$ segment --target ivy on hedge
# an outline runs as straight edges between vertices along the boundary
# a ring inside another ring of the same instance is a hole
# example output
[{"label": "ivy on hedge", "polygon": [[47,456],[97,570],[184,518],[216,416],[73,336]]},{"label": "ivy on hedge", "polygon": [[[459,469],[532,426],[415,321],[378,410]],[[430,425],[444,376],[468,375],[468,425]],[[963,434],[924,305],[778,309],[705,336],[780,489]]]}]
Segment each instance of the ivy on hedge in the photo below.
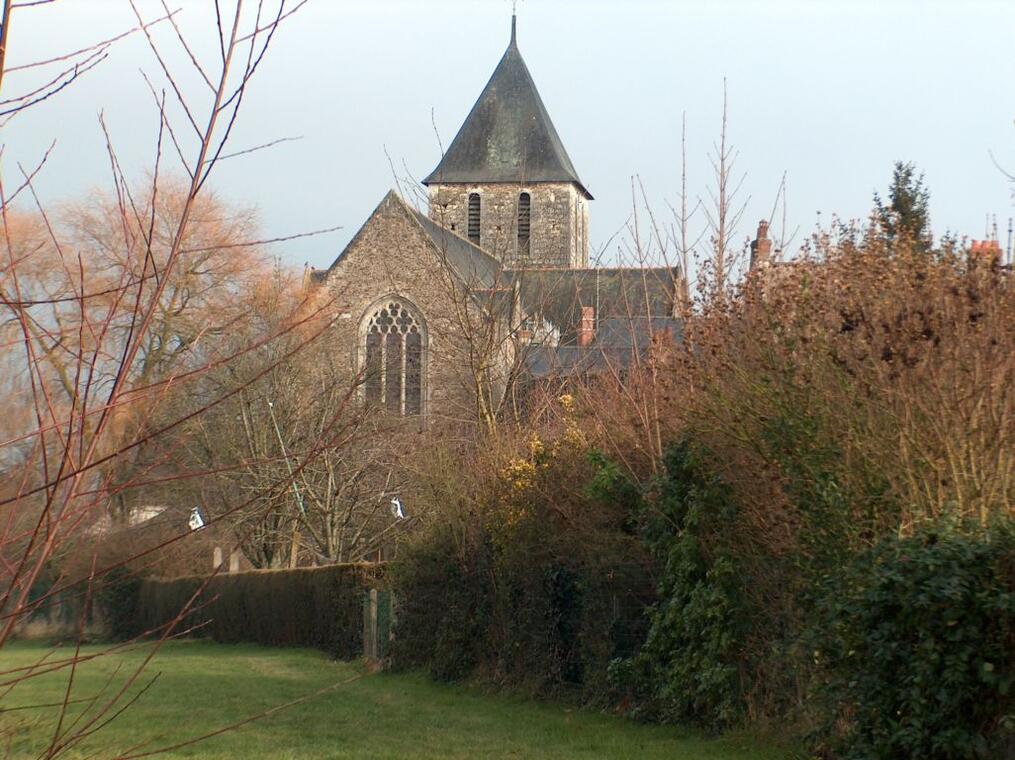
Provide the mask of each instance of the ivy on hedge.
[{"label": "ivy on hedge", "polygon": [[[399,605],[391,658],[396,667],[425,667],[435,678],[453,680],[476,674],[541,695],[567,695],[588,703],[612,704],[612,687],[606,676],[610,660],[632,654],[644,639],[644,608],[651,600],[651,584],[640,543],[625,530],[613,531],[627,519],[626,506],[616,500],[619,469],[604,459],[582,450],[563,462],[553,457],[533,469],[535,479],[545,478],[552,485],[525,492],[527,516],[509,527],[473,516],[465,532],[438,521],[402,547],[391,571],[392,585]],[[599,533],[557,518],[560,493],[580,502],[586,520],[605,522],[614,527]],[[567,482],[566,489],[554,483],[555,477]]]},{"label": "ivy on hedge", "polygon": [[482,658],[482,647],[490,621],[489,552],[486,546],[476,547],[463,558],[450,532],[435,531],[426,542],[419,542],[403,553],[392,569],[392,584],[398,599],[398,611],[392,648],[392,662],[400,668],[427,668],[432,676],[440,680],[453,680],[466,676]]},{"label": "ivy on hedge", "polygon": [[135,572],[122,567],[117,567],[108,572],[102,579],[97,588],[95,601],[101,612],[110,637],[116,640],[128,640],[142,634],[144,630],[139,615],[140,592],[142,580]]},{"label": "ivy on hedge", "polygon": [[613,676],[635,697],[635,714],[667,722],[693,722],[716,730],[737,723],[742,713],[738,668],[742,615],[735,558],[721,547],[709,545],[708,538],[721,534],[737,513],[727,487],[707,467],[698,448],[686,440],[670,447],[665,455],[665,474],[643,508],[643,537],[660,566],[656,603],[648,612],[650,626],[645,643],[635,657],[613,663]]}]

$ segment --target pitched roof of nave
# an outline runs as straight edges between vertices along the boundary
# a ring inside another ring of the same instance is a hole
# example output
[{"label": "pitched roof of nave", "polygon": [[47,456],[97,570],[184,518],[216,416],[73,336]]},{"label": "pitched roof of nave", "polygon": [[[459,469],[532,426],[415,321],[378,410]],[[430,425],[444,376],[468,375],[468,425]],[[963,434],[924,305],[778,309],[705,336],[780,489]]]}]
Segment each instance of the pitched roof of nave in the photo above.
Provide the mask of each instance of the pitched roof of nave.
[{"label": "pitched roof of nave", "polygon": [[491,254],[417,210],[391,189],[328,270],[312,270],[312,282],[324,282],[329,271],[339,264],[361,237],[365,228],[387,205],[393,204],[417,223],[437,251],[450,265],[463,284],[477,291],[512,290],[517,285],[522,308],[529,312],[537,312],[560,329],[563,337],[578,324],[583,306],[593,306],[599,318],[648,317],[668,316],[673,313],[677,272],[670,267],[559,269],[507,269]]},{"label": "pitched roof of nave", "polygon": [[[539,316],[556,331],[555,340],[543,341],[538,339],[526,349],[523,359],[528,374],[534,378],[559,377],[619,370],[630,365],[635,356],[644,355],[657,336],[664,335],[677,342],[683,340],[683,321],[675,315],[679,289],[678,270],[667,267],[640,268],[545,269],[515,270],[509,274],[517,284],[521,301],[527,312]],[[583,317],[586,308],[591,308],[592,324],[586,329]],[[588,343],[582,343],[578,336],[585,329],[592,330]]]},{"label": "pitched roof of nave", "polygon": [[436,169],[423,181],[423,185],[449,183],[487,183],[574,182],[587,198],[592,198],[579,177],[550,118],[517,45],[516,23],[513,15],[510,43],[492,75]]},{"label": "pitched roof of nave", "polygon": [[468,240],[436,222],[410,205],[405,204],[407,208],[423,228],[440,253],[446,258],[462,281],[474,289],[491,289],[503,284],[503,268],[498,260]]},{"label": "pitched roof of nave", "polygon": [[[513,270],[508,273],[509,280],[517,282],[523,307],[528,311],[539,314],[559,330],[562,344],[574,343],[584,307],[592,307],[599,325],[614,324],[608,320],[620,320],[617,325],[630,323],[634,320],[655,320],[672,317],[677,296],[678,271],[668,267],[640,268],[534,269]],[[624,331],[618,326],[617,335]]]}]

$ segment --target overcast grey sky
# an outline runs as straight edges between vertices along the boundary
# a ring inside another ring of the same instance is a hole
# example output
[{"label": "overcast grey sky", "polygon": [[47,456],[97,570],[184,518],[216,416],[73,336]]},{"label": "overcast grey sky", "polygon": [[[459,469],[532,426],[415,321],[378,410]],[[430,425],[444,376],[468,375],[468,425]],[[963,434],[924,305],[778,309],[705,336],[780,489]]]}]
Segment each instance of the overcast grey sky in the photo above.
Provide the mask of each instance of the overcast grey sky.
[{"label": "overcast grey sky", "polygon": [[[718,132],[723,76],[728,82],[731,139],[738,149],[749,204],[738,238],[749,238],[758,219],[769,215],[782,174],[787,172],[789,225],[810,232],[819,216],[865,217],[875,189],[885,189],[894,160],[914,161],[927,175],[934,228],[982,238],[987,214],[997,214],[1002,240],[1012,211],[1011,189],[987,152],[1015,170],[1015,2],[988,1],[676,0],[520,0],[518,27],[519,46],[576,168],[596,199],[591,210],[593,247],[600,248],[624,225],[631,212],[631,176],[639,175],[656,207],[675,201],[680,184],[680,114],[687,113],[690,191],[705,196],[710,177],[706,154]],[[236,203],[257,205],[267,236],[342,225],[342,232],[276,246],[276,253],[289,263],[327,266],[394,182],[388,156],[418,179],[432,170],[441,155],[435,129],[446,147],[488,79],[508,42],[511,0],[359,0],[312,0],[286,24],[253,84],[233,146],[239,149],[289,135],[303,139],[224,163],[214,182],[217,192]],[[38,185],[48,200],[70,197],[110,184],[97,113],[103,109],[124,165],[140,179],[152,161],[157,115],[139,69],[157,73],[157,65],[139,36],[114,45],[108,60],[65,92],[7,125],[0,134],[8,174],[16,161],[32,164],[55,138],[57,145]],[[13,65],[88,44],[134,25],[128,0],[62,0],[15,16],[8,62]],[[210,0],[175,0],[184,28],[205,33],[213,22]],[[150,17],[159,14],[157,1],[137,0]],[[18,86],[13,74],[4,88]]]}]

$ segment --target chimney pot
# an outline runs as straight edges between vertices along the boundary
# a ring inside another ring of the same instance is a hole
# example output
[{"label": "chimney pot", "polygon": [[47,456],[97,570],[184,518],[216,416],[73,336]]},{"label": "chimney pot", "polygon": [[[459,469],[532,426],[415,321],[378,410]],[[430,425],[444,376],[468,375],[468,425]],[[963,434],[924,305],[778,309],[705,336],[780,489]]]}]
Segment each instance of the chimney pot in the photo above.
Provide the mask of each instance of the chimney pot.
[{"label": "chimney pot", "polygon": [[999,241],[995,240],[981,240],[983,241],[972,240],[970,247],[969,252],[977,258],[992,266],[996,266],[1001,263],[1002,253]]}]

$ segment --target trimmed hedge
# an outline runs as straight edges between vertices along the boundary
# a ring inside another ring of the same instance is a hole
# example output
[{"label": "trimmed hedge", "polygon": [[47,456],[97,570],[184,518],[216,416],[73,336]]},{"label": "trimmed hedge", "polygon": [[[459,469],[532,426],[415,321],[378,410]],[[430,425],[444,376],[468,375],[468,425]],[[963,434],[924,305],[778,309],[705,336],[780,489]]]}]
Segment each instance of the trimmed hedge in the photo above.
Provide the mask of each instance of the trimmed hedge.
[{"label": "trimmed hedge", "polygon": [[94,603],[101,613],[109,634],[114,640],[121,641],[132,639],[143,632],[138,608],[142,578],[126,568],[120,567],[112,570],[101,579],[96,590]]},{"label": "trimmed hedge", "polygon": [[441,532],[409,546],[393,565],[391,580],[398,598],[398,613],[392,650],[392,663],[399,669],[426,668],[435,679],[451,681],[466,677],[484,658],[491,615],[491,589],[492,561],[488,547],[481,547],[462,560],[449,533]]},{"label": "trimmed hedge", "polygon": [[541,696],[567,696],[594,705],[613,705],[614,690],[606,674],[611,660],[632,656],[644,638],[645,611],[653,590],[642,565],[634,563],[591,564],[532,554],[527,563],[520,557],[503,555],[485,541],[462,558],[449,537],[432,536],[402,550],[393,571],[392,583],[398,602],[391,663],[398,669],[425,668],[435,679],[453,681],[476,675]]},{"label": "trimmed hedge", "polygon": [[139,616],[143,630],[152,631],[172,621],[193,598],[189,612],[175,628],[174,632],[189,630],[222,643],[250,642],[270,646],[307,647],[319,649],[338,659],[354,658],[362,654],[363,626],[363,591],[381,584],[384,569],[376,565],[346,564],[288,570],[262,570],[206,577],[185,577],[171,580],[147,579],[141,582],[139,596]]}]

